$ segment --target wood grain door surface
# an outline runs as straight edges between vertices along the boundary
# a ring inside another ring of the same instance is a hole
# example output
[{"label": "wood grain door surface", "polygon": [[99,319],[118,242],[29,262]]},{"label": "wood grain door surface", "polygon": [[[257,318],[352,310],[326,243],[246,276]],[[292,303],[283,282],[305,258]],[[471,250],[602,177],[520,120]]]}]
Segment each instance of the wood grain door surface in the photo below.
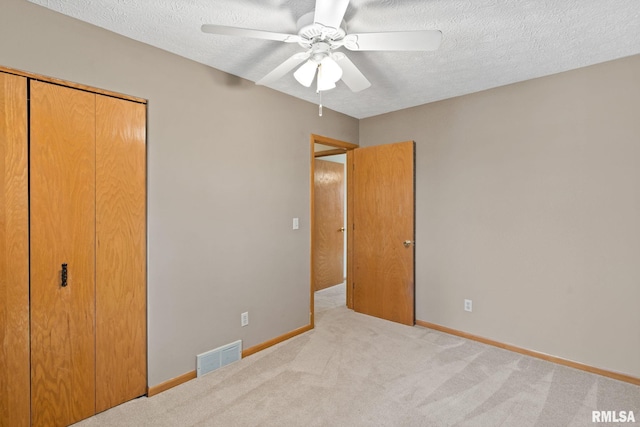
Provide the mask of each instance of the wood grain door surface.
[{"label": "wood grain door surface", "polygon": [[[0,72],[0,426],[65,426],[144,394],[146,387],[146,105]],[[67,268],[66,287],[62,282],[62,264]],[[29,85],[31,103],[26,99]]]},{"label": "wood grain door surface", "polygon": [[[32,424],[38,426],[58,426],[71,424],[95,413],[95,152],[95,94],[46,83],[31,81],[31,121],[30,166],[31,194],[31,368]],[[68,267],[67,287],[61,286],[61,266],[65,262]]]},{"label": "wood grain door surface", "polygon": [[345,194],[344,171],[344,164],[316,159],[314,164],[314,282],[316,291],[342,283],[344,279],[344,198]]},{"label": "wood grain door surface", "polygon": [[412,326],[415,321],[414,294],[414,142],[399,143],[355,149],[353,156],[354,169],[353,176],[353,264],[353,305],[355,311]]},{"label": "wood grain door surface", "polygon": [[29,391],[30,387],[29,354],[29,236],[28,199],[27,88],[27,78],[0,72],[0,426],[28,426],[30,421]]},{"label": "wood grain door surface", "polygon": [[146,110],[145,105],[96,94],[96,236],[97,240],[96,257],[96,413],[142,395],[146,393],[146,225],[145,170]]}]

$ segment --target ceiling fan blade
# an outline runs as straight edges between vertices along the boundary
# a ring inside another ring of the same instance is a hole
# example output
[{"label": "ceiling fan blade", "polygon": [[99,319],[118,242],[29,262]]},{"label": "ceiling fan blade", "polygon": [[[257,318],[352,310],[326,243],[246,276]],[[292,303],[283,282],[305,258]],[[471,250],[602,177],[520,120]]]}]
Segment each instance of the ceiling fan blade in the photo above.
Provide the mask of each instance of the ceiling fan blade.
[{"label": "ceiling fan blade", "polygon": [[221,25],[205,24],[200,29],[206,33],[235,36],[259,39],[279,41],[290,43],[297,43],[300,39],[299,35],[294,35],[281,33],[277,33],[265,31],[224,26]]},{"label": "ceiling fan blade", "polygon": [[289,58],[261,79],[255,83],[258,85],[267,85],[274,82],[279,79],[285,75],[301,63],[308,59],[311,55],[307,52],[302,52],[294,55]]},{"label": "ceiling fan blade", "polygon": [[355,51],[430,51],[438,49],[442,39],[442,32],[438,30],[422,30],[420,31],[392,32],[373,33],[351,34],[344,38],[344,45],[347,49]]},{"label": "ceiling fan blade", "polygon": [[330,28],[340,28],[343,19],[350,0],[316,0],[314,23],[318,23]]},{"label": "ceiling fan blade", "polygon": [[336,62],[342,69],[342,81],[354,92],[359,92],[371,86],[371,84],[355,65],[351,62],[347,56],[339,52],[333,55]]}]

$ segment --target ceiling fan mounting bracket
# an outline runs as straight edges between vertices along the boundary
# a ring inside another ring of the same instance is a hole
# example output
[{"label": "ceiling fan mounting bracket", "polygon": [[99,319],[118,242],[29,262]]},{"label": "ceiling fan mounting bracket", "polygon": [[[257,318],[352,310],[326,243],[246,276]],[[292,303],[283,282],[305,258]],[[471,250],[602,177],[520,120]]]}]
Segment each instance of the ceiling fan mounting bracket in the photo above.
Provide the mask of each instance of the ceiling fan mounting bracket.
[{"label": "ceiling fan mounting bracket", "polygon": [[311,46],[310,57],[314,62],[320,63],[325,57],[330,56],[330,52],[332,47],[329,43],[321,41],[315,41]]}]

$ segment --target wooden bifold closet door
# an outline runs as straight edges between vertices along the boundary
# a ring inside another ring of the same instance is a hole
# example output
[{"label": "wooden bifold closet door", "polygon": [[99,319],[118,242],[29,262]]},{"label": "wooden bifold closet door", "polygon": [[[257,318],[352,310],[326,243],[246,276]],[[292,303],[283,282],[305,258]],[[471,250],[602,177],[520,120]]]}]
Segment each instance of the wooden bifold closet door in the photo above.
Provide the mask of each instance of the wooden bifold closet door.
[{"label": "wooden bifold closet door", "polygon": [[31,331],[32,421],[34,425],[67,425],[144,394],[146,390],[146,267],[145,141],[146,111],[142,104],[47,83],[31,81]]},{"label": "wooden bifold closet door", "polygon": [[145,142],[146,110],[145,105],[96,94],[96,329],[96,412],[100,412],[146,393],[147,378],[146,359],[146,194]]},{"label": "wooden bifold closet door", "polygon": [[[32,425],[66,425],[95,414],[95,135],[95,94],[36,81],[31,84],[30,192],[31,228],[31,369]],[[63,263],[67,266],[66,285],[62,278]]]},{"label": "wooden bifold closet door", "polygon": [[140,103],[0,72],[0,118],[3,122],[0,155],[0,260],[1,271],[0,334],[0,393],[0,426],[66,426],[144,394],[146,387],[146,107]]},{"label": "wooden bifold closet door", "polygon": [[29,358],[29,252],[28,189],[27,110],[27,78],[4,73],[0,73],[0,426],[28,426],[30,415],[29,391],[30,387]]}]

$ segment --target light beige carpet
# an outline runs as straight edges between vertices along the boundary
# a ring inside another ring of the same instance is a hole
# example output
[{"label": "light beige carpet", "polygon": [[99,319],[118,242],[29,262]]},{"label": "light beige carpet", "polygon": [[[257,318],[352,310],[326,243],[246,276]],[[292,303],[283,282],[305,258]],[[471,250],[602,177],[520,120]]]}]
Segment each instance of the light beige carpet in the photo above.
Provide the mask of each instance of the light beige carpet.
[{"label": "light beige carpet", "polygon": [[346,302],[346,284],[344,283],[337,285],[315,292],[314,303],[314,310],[316,314],[321,313],[330,309],[345,306]]},{"label": "light beige carpet", "polygon": [[322,291],[316,300],[316,329],[151,398],[140,398],[81,422],[78,426],[358,426],[592,426],[592,410],[633,411],[640,418],[640,387],[575,370],[420,327],[409,327],[354,313],[344,307],[344,287]]}]

